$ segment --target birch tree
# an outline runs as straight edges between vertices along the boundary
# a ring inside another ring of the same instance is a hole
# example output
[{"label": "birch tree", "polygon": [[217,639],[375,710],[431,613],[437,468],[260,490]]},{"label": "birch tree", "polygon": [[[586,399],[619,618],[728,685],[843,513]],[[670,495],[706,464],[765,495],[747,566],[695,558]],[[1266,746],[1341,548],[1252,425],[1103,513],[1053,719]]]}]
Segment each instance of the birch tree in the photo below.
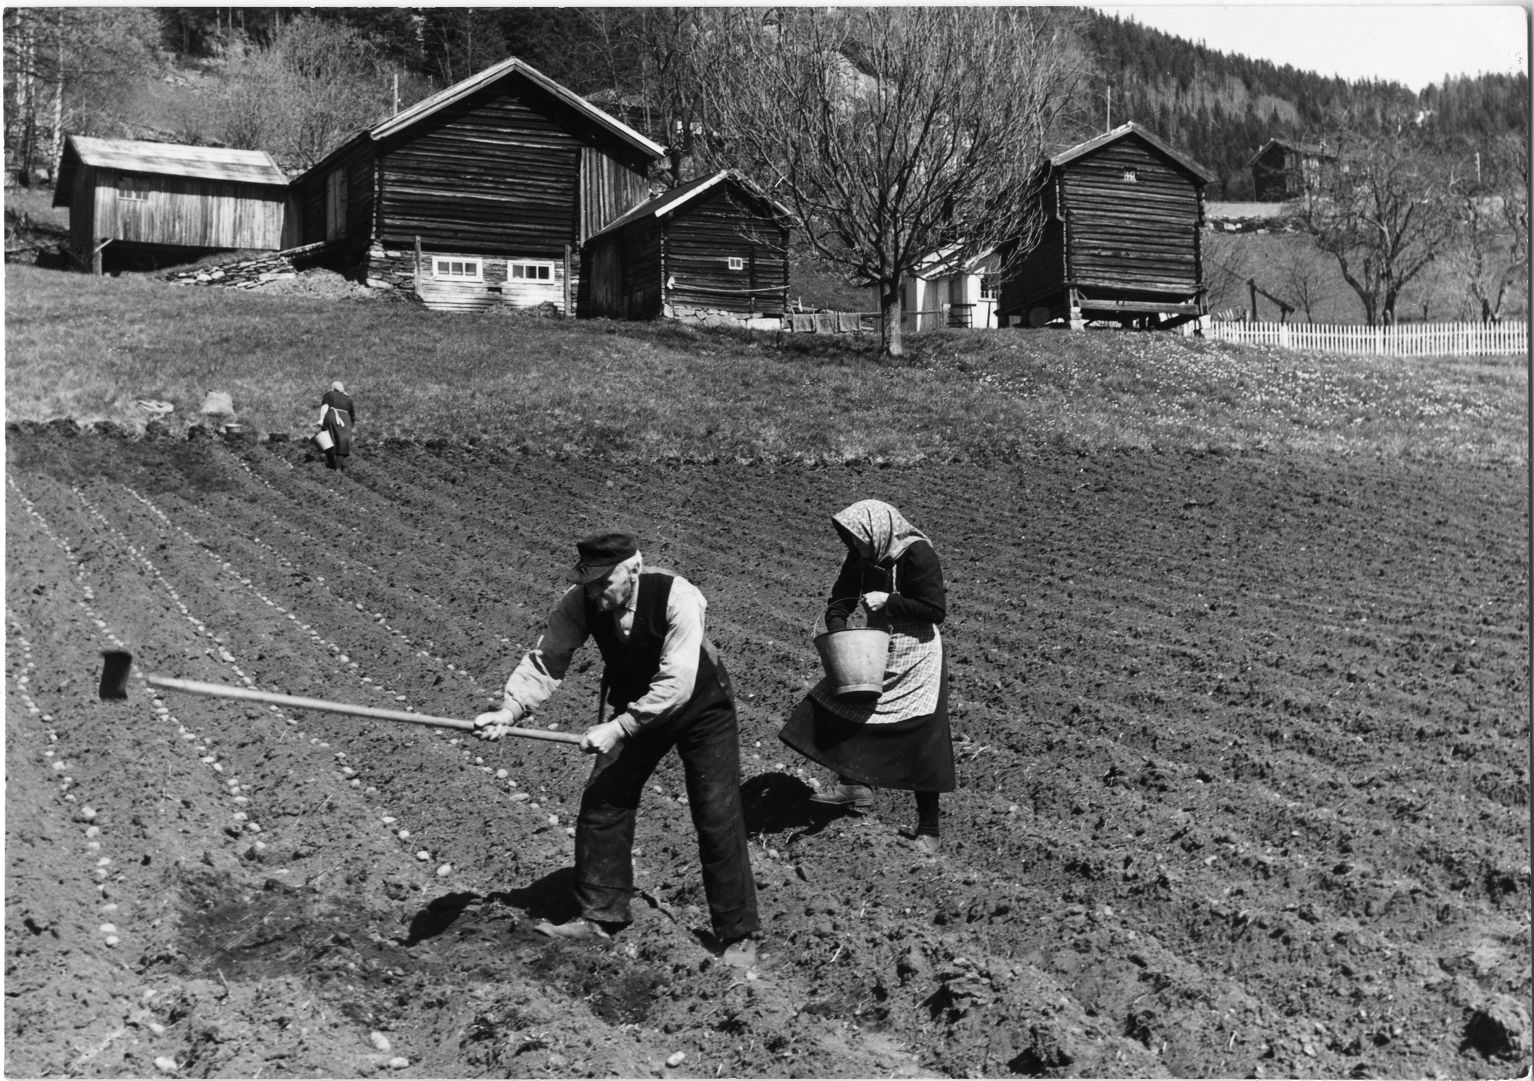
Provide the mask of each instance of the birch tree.
[{"label": "birch tree", "polygon": [[40,165],[52,179],[67,131],[109,136],[120,135],[133,126],[123,111],[128,87],[154,70],[155,62],[150,44],[158,37],[159,27],[148,9],[101,7],[57,7],[4,9],[5,142],[14,157],[18,181],[27,186]]},{"label": "birch tree", "polygon": [[1059,8],[882,6],[861,8],[708,9],[699,37],[702,111],[711,136],[704,149],[720,163],[741,169],[790,209],[811,248],[855,282],[875,287],[881,314],[881,352],[901,355],[901,282],[924,257],[946,249],[955,266],[1010,239],[1022,238],[1024,250],[1040,222],[1030,178],[1044,156],[1054,125],[1085,70],[1071,30],[1073,13]]}]

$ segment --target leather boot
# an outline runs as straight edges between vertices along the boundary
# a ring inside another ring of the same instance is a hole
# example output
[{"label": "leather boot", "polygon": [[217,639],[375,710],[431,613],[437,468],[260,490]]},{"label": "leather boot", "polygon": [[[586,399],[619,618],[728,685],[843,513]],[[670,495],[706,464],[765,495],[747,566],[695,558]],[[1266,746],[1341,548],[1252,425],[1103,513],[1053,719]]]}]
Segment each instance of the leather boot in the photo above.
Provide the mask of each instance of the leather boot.
[{"label": "leather boot", "polygon": [[873,793],[871,787],[854,784],[839,784],[831,788],[812,794],[809,799],[813,803],[828,806],[840,807],[853,813],[863,813],[873,808]]}]

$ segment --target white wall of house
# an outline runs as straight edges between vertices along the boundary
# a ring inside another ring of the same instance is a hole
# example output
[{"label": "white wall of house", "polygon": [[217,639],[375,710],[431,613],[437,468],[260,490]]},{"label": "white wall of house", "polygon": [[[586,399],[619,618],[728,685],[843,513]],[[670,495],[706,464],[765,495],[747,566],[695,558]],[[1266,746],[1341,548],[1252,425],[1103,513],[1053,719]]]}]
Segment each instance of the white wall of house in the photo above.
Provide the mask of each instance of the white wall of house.
[{"label": "white wall of house", "polygon": [[[953,304],[970,304],[971,328],[993,328],[998,326],[995,310],[998,297],[993,290],[990,296],[983,295],[986,278],[983,274],[962,271],[925,277],[913,274],[906,279],[902,298],[903,328],[908,331],[932,330],[949,326]],[[971,268],[979,272],[982,265]]]}]

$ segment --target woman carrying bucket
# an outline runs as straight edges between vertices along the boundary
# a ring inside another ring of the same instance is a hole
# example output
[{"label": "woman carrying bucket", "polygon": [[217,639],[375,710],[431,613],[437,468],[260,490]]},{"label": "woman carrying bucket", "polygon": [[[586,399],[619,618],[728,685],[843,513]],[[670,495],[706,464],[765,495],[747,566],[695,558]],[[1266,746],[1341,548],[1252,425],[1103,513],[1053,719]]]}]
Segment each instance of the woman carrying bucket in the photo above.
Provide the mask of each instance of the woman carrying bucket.
[{"label": "woman carrying bucket", "polygon": [[[918,847],[931,854],[939,850],[939,795],[956,787],[947,705],[947,673],[938,626],[946,615],[946,595],[940,563],[929,539],[889,504],[876,500],[861,500],[836,513],[831,521],[848,550],[824,615],[825,633],[816,640],[828,673],[791,714],[779,735],[788,746],[837,773],[838,784],[810,797],[813,802],[859,813],[873,808],[873,786],[914,791],[918,821],[913,836]],[[866,613],[871,634],[848,626],[860,609]],[[859,650],[872,640],[872,655]]]},{"label": "woman carrying bucket", "polygon": [[325,454],[327,468],[344,470],[346,458],[350,457],[352,429],[355,423],[355,413],[353,401],[345,391],[342,381],[335,381],[323,396],[319,416],[320,430],[315,437],[316,443]]}]

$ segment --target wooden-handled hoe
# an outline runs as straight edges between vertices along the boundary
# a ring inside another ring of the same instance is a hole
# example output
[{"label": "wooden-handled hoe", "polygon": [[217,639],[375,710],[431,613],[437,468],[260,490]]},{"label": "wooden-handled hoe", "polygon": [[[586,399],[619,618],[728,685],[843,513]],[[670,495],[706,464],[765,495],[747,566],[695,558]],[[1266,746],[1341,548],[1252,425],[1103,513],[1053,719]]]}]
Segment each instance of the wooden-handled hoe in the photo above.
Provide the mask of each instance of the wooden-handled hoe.
[{"label": "wooden-handled hoe", "polygon": [[[376,719],[397,721],[473,731],[473,721],[350,704],[153,675],[145,675],[144,680],[152,687],[204,696],[258,702],[309,710]],[[125,650],[103,650],[103,665],[98,696],[105,700],[127,698],[127,683],[132,665],[132,654]],[[579,744],[582,736],[573,733],[513,727],[503,729],[506,735],[556,742]]]}]

